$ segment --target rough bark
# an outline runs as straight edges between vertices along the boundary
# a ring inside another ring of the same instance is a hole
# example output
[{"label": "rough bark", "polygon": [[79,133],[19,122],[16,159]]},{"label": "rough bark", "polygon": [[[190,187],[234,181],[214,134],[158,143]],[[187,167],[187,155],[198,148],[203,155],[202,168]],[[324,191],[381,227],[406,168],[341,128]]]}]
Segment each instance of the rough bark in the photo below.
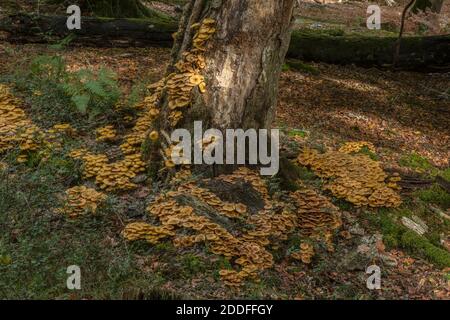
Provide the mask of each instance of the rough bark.
[{"label": "rough bark", "polygon": [[278,81],[286,53],[289,48],[291,20],[295,0],[235,0],[219,1],[191,0],[186,6],[172,54],[172,66],[177,62],[185,51],[191,48],[193,34],[192,25],[207,17],[215,20],[217,33],[209,40],[207,49],[205,53],[206,67],[203,72],[208,90],[202,94],[197,91],[193,91],[192,106],[185,114],[180,126],[191,128],[194,120],[202,120],[206,126],[219,129],[236,128],[252,128],[256,129],[269,127],[273,119],[278,89]]}]

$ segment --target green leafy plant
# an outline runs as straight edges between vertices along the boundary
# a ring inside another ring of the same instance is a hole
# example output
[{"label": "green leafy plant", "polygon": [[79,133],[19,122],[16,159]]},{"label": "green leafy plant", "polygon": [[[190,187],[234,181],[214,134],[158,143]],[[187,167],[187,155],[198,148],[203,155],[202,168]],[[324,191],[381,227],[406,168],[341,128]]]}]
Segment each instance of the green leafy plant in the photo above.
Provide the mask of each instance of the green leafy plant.
[{"label": "green leafy plant", "polygon": [[29,78],[40,81],[49,82],[59,82],[63,81],[66,77],[66,67],[64,61],[61,57],[56,55],[52,56],[43,55],[37,57],[31,61]]},{"label": "green leafy plant", "polygon": [[62,84],[62,88],[66,95],[68,95],[76,110],[83,114],[88,114],[91,118],[107,111],[117,103],[121,95],[121,93],[117,83],[116,74],[110,70],[102,68],[96,74],[89,70],[83,69],[70,75],[68,81]]}]

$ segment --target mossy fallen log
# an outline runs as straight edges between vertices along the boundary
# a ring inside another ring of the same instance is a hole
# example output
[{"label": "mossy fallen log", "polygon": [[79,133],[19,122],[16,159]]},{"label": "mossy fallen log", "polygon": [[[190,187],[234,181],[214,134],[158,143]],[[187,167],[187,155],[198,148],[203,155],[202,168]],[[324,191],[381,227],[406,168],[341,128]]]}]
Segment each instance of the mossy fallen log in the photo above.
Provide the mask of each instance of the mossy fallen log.
[{"label": "mossy fallen log", "polygon": [[[178,22],[173,19],[152,18],[148,19],[123,19],[83,17],[80,30],[69,31],[66,26],[67,16],[40,16],[25,14],[16,14],[0,19],[0,31],[6,31],[8,35],[7,40],[13,42],[51,43],[62,39],[71,34],[76,35],[71,44],[96,46],[101,47],[125,47],[132,46],[143,47],[152,46],[171,47],[173,42],[172,34],[178,30]],[[380,37],[364,35],[349,35],[317,30],[297,30],[292,33],[291,42],[287,57],[293,59],[339,64],[354,64],[359,66],[376,67],[388,67],[392,64],[394,48],[396,37]],[[450,34],[440,36],[414,37],[405,37],[402,41],[399,62],[397,68],[424,71],[450,71]]]},{"label": "mossy fallen log", "polygon": [[[360,66],[383,66],[387,67],[392,64],[393,58],[394,46],[397,40],[397,37],[379,37],[359,35],[334,35],[318,31],[306,30],[308,31],[293,31],[291,42],[287,57],[307,61],[324,62],[334,64],[354,64]],[[450,35],[441,35],[443,36],[409,37],[403,38],[400,53],[399,62],[397,67],[403,69],[426,70],[441,70],[446,71],[450,70]]]},{"label": "mossy fallen log", "polygon": [[0,30],[8,33],[7,40],[11,42],[24,43],[51,43],[62,39],[70,35],[75,36],[73,42],[75,44],[88,45],[102,47],[119,47],[136,46],[140,47],[151,46],[171,47],[173,41],[172,34],[177,30],[178,22],[172,19],[156,17],[147,19],[141,19],[125,18],[121,19],[113,18],[82,17],[81,22],[81,29],[68,30],[66,24],[67,20],[67,16],[50,16],[25,14],[21,13],[8,16],[0,20]]}]

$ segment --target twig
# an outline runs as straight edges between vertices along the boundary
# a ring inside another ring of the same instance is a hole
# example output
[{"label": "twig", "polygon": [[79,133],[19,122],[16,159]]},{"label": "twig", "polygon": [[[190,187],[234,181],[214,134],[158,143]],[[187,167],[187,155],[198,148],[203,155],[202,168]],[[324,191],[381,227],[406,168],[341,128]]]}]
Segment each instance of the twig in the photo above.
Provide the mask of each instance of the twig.
[{"label": "twig", "polygon": [[429,207],[431,210],[432,211],[440,216],[445,219],[450,220],[450,216],[444,213],[444,212],[437,208],[431,205],[429,205]]},{"label": "twig", "polygon": [[399,36],[396,43],[393,61],[393,67],[395,68],[398,63],[398,61],[400,53],[401,42],[404,30],[405,21],[406,17],[406,14],[410,8],[414,3],[417,0],[411,0],[404,9],[402,13],[401,24],[399,34]]}]

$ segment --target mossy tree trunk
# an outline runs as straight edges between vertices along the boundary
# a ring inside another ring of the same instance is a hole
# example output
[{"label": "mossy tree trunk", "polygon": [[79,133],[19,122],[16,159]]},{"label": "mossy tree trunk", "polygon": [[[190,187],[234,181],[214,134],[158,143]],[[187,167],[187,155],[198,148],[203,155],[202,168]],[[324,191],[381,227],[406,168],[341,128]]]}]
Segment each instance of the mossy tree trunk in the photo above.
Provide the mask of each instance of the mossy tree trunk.
[{"label": "mossy tree trunk", "polygon": [[[278,81],[291,36],[291,21],[295,0],[190,0],[186,5],[172,52],[173,62],[168,72],[175,70],[175,64],[182,59],[184,53],[192,49],[193,39],[195,32],[190,26],[202,22],[206,18],[214,20],[215,33],[208,41],[203,54],[206,65],[200,74],[205,78],[206,92],[202,93],[198,90],[193,90],[191,96],[191,105],[187,110],[183,110],[183,120],[176,126],[191,129],[195,120],[202,120],[205,128],[214,128],[222,130],[232,128],[257,129],[270,127],[274,114],[278,90]],[[163,109],[168,114],[167,102]],[[166,128],[171,126],[166,123]]]}]

